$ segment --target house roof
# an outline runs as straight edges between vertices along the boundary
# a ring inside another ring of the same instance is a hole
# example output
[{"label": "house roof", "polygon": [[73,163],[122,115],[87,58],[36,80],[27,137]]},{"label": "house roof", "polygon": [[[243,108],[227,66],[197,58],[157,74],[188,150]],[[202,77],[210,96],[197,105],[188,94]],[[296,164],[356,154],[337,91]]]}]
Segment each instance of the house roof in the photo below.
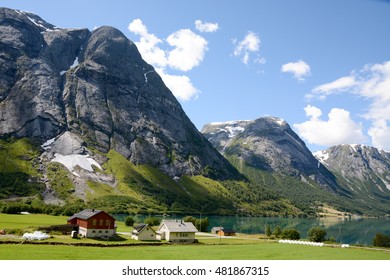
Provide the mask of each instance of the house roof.
[{"label": "house roof", "polygon": [[222,230],[225,228],[221,227],[212,227],[212,230]]},{"label": "house roof", "polygon": [[225,228],[220,229],[225,233],[235,233],[235,231],[233,229]]},{"label": "house roof", "polygon": [[77,218],[85,220],[87,220],[92,217],[104,211],[95,209],[85,209],[75,214],[69,218],[68,217],[68,221],[73,220],[71,219]]},{"label": "house roof", "polygon": [[155,232],[154,229],[147,224],[139,224],[133,227],[135,229],[131,232],[134,234],[138,234],[142,232],[144,230],[149,227],[152,232]]},{"label": "house roof", "polygon": [[149,225],[145,224],[141,223],[142,224],[134,225],[133,227],[135,231],[139,232],[143,230],[143,229]]},{"label": "house roof", "polygon": [[159,230],[161,229],[164,224],[170,232],[198,232],[198,231],[194,225],[190,222],[185,222],[182,220],[162,220],[161,224],[160,225]]}]

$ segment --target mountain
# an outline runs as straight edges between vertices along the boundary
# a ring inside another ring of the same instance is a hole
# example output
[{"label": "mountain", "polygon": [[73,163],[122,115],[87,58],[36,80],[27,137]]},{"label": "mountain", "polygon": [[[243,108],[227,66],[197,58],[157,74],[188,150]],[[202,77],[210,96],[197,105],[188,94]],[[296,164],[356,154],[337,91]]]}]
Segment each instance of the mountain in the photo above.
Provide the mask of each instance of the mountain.
[{"label": "mountain", "polygon": [[323,188],[331,192],[336,193],[340,191],[334,177],[312,154],[308,149],[303,141],[299,137],[290,127],[287,122],[279,118],[273,117],[265,117],[250,121],[236,121],[224,123],[212,123],[207,125],[202,128],[202,132],[209,141],[223,154],[227,157],[235,156],[241,161],[248,165],[261,170],[278,173],[304,180],[304,177],[309,177]]},{"label": "mountain", "polygon": [[0,10],[1,52],[0,85],[0,137],[31,137],[44,142],[69,132],[79,138],[83,146],[92,146],[101,152],[106,153],[112,149],[118,152],[135,164],[149,164],[158,168],[173,177],[188,174],[194,175],[206,173],[205,169],[218,171],[218,178],[240,177],[238,173],[220,156],[198,131],[188,118],[175,98],[152,67],[143,60],[135,45],[118,30],[111,27],[101,27],[91,32],[86,29],[65,29],[57,28],[33,14],[4,8]]},{"label": "mountain", "polygon": [[[305,144],[283,119],[273,117],[266,117],[248,121],[235,121],[223,123],[212,123],[204,126],[201,131],[205,136],[235,167],[252,181],[283,196],[288,198],[308,213],[321,212],[330,207],[342,212],[387,214],[389,210],[388,204],[389,199],[386,188],[389,181],[389,167],[388,154],[370,151],[370,159],[362,157],[357,159],[359,148],[355,148],[356,153],[342,159],[329,156],[331,154],[340,155],[340,152],[323,151],[322,158],[315,157],[308,149]],[[374,182],[379,184],[377,188],[368,187]],[[364,184],[355,185],[357,181],[361,182],[365,180]],[[372,166],[367,166],[367,162],[371,162]],[[372,197],[369,199],[364,199],[367,195]],[[346,149],[350,154],[352,149]],[[365,194],[360,189],[366,189]],[[369,172],[365,172],[364,165]],[[360,191],[355,190],[357,185]],[[374,174],[371,170],[377,170]]]},{"label": "mountain", "polygon": [[367,203],[367,201],[371,201],[379,206],[385,207],[389,204],[390,198],[390,153],[371,147],[364,145],[352,144],[350,145],[342,145],[334,146],[322,151],[315,152],[314,154],[318,160],[328,168],[331,172],[337,176],[339,183],[349,189],[355,196],[363,198],[359,203]]},{"label": "mountain", "polygon": [[158,213],[177,213],[254,214],[278,215],[282,213],[297,215],[302,211],[274,193],[259,189],[251,189],[250,184],[207,140],[195,127],[186,115],[178,102],[151,65],[143,60],[135,45],[114,27],[103,26],[91,32],[87,29],[58,28],[32,13],[4,8],[0,8],[0,200],[0,210],[10,212],[9,203],[18,203],[13,209],[30,209],[58,213],[58,204],[71,214],[84,205],[90,208],[101,208],[111,212]]}]

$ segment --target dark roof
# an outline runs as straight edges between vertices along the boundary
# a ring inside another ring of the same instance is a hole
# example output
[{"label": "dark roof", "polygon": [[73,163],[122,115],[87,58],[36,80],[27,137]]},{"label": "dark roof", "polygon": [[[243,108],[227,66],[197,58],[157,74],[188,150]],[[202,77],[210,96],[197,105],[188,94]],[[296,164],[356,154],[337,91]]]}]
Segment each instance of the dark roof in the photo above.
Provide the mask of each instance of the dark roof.
[{"label": "dark roof", "polygon": [[236,232],[232,229],[227,228],[223,228],[222,231],[225,233],[234,233]]},{"label": "dark roof", "polygon": [[133,225],[134,230],[136,230],[138,232],[142,231],[144,228],[148,226],[148,224],[139,224],[134,226]]},{"label": "dark roof", "polygon": [[104,211],[95,209],[85,209],[80,212],[75,214],[69,218],[68,217],[68,221],[74,219],[74,218],[78,218],[81,219],[86,220]]}]

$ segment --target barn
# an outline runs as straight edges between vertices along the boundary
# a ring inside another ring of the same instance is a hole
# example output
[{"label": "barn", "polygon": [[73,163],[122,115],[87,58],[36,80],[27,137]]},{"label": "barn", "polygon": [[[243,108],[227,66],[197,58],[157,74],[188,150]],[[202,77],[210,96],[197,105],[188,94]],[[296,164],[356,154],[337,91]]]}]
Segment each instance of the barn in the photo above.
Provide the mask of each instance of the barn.
[{"label": "barn", "polygon": [[80,212],[73,215],[67,220],[67,224],[78,225],[79,227],[79,234],[85,237],[108,237],[112,236],[116,234],[116,225],[115,220],[112,216],[105,212],[101,210],[93,209],[85,209]]}]

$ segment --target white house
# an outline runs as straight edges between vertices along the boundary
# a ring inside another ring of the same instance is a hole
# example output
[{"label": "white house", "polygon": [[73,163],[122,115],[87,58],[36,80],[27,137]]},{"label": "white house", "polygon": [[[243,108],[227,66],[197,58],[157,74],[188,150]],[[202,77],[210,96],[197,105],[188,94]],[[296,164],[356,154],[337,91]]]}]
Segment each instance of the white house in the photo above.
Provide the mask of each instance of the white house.
[{"label": "white house", "polygon": [[185,222],[182,220],[163,220],[159,226],[158,230],[156,231],[157,235],[157,240],[166,240],[172,242],[182,242],[193,243],[195,240],[195,233],[199,231],[194,226],[191,222]]},{"label": "white house", "polygon": [[153,229],[152,227],[151,227],[147,224],[140,224],[136,226],[134,226],[134,230],[132,232],[132,239],[143,241],[149,241],[156,240],[156,233]]}]

